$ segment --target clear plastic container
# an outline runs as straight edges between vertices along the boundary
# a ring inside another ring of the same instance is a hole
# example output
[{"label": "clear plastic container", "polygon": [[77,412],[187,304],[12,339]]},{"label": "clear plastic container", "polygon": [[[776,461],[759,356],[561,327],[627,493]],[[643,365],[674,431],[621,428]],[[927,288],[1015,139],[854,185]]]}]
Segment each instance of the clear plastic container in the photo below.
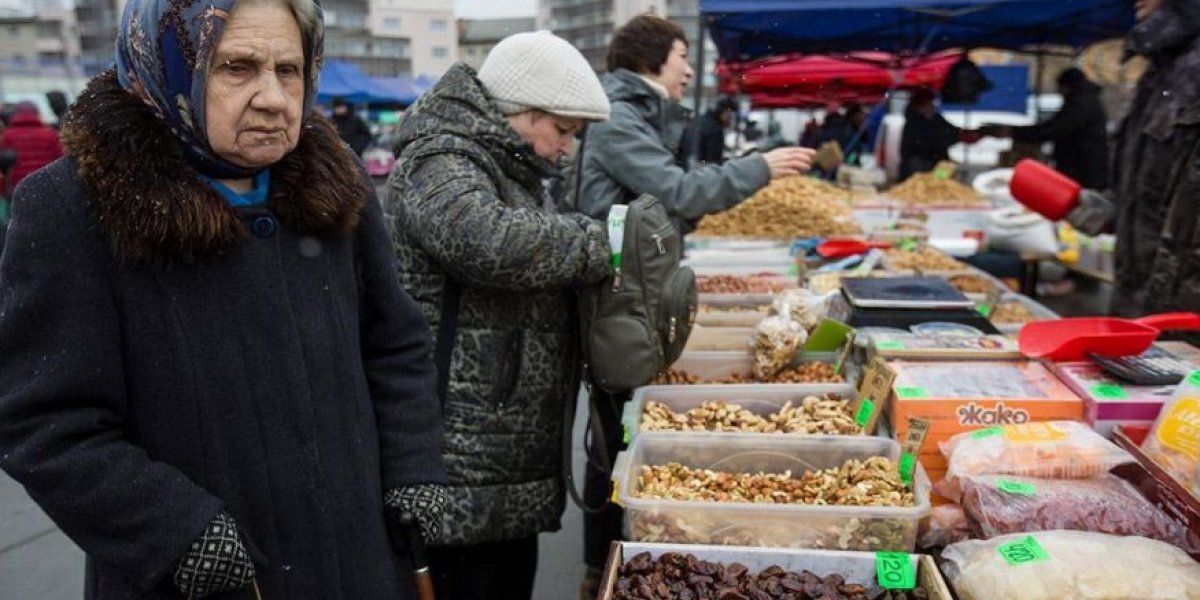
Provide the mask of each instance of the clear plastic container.
[{"label": "clear plastic container", "polygon": [[685,352],[709,351],[728,352],[738,351],[749,352],[755,331],[753,327],[715,327],[695,326],[692,331],[685,347]]},{"label": "clear plastic container", "polygon": [[899,443],[890,439],[861,436],[772,436],[753,434],[672,434],[646,433],[635,438],[628,450],[618,455],[613,473],[616,496],[626,511],[626,533],[633,541],[871,551],[913,551],[921,519],[930,513],[930,482],[919,463],[914,472],[916,506],[900,508],[699,502],[636,498],[640,467],[676,462],[688,467],[731,472],[782,472],[791,470],[794,474],[840,466],[847,460],[883,456],[896,462],[900,453]]},{"label": "clear plastic container", "polygon": [[[1013,301],[1020,303],[1030,310],[1033,315],[1035,321],[1047,320],[1053,320],[1061,318],[1057,313],[1047,307],[1024,295],[1014,293],[1003,296],[1001,300],[1001,304]],[[1001,333],[1008,334],[1017,334],[1025,323],[997,323],[993,322],[993,324]]]},{"label": "clear plastic container", "polygon": [[758,302],[739,299],[718,298],[701,303],[701,307],[696,316],[696,325],[703,327],[732,327],[751,328],[764,318],[770,315],[771,302]]},{"label": "clear plastic container", "polygon": [[[748,345],[742,351],[685,351],[675,363],[671,365],[671,369],[683,371],[698,376],[706,381],[715,381],[725,379],[736,374],[750,378],[753,368],[753,356]],[[822,362],[834,364],[839,356],[831,352],[801,353],[793,360],[793,365],[808,362]],[[649,387],[677,387],[685,389],[695,389],[701,387],[727,388],[737,384],[698,384],[679,386],[645,386]],[[786,385],[808,385],[806,384],[765,384],[760,383],[751,385],[779,386]]]},{"label": "clear plastic container", "polygon": [[753,276],[764,275],[774,277],[797,277],[799,272],[797,265],[793,262],[769,263],[723,264],[713,264],[693,263],[685,261],[682,266],[689,266],[698,277],[720,275]]},{"label": "clear plastic container", "polygon": [[[786,384],[762,385],[744,385],[696,386],[649,386],[637,389],[630,402],[625,403],[621,421],[627,443],[639,435],[645,406],[650,402],[660,402],[678,413],[684,413],[707,402],[722,401],[737,404],[749,411],[764,417],[777,412],[789,401],[796,405],[809,396],[835,396],[853,401],[857,398],[856,390],[850,384]],[[675,432],[665,431],[652,433],[670,435],[682,435],[688,432]],[[730,435],[729,433],[705,432],[714,435]]]}]

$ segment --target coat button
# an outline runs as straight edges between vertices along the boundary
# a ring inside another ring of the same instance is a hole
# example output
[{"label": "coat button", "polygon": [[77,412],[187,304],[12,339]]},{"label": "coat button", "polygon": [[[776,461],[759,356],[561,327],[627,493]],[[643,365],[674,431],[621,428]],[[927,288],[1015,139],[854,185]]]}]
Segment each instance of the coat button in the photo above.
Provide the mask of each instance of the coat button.
[{"label": "coat button", "polygon": [[275,218],[271,216],[264,215],[254,218],[251,224],[251,230],[254,235],[261,238],[267,238],[271,237],[276,233],[277,225]]}]

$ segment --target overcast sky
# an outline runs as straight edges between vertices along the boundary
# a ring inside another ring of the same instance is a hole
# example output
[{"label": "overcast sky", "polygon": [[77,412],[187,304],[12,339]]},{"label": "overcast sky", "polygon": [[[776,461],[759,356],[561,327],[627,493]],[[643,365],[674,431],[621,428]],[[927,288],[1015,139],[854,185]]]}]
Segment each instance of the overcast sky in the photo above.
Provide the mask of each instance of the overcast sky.
[{"label": "overcast sky", "polygon": [[457,17],[466,18],[531,17],[536,16],[537,0],[455,0],[455,11]]}]

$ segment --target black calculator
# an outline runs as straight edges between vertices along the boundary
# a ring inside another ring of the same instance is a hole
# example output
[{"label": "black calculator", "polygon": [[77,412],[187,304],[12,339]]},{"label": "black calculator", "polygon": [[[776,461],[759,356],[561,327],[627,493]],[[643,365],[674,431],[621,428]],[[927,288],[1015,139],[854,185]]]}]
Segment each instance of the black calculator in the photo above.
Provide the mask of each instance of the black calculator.
[{"label": "black calculator", "polygon": [[1176,385],[1187,375],[1188,366],[1170,354],[1148,352],[1140,356],[1106,357],[1091,353],[1086,354],[1088,358],[1110,375],[1137,385],[1154,386]]}]

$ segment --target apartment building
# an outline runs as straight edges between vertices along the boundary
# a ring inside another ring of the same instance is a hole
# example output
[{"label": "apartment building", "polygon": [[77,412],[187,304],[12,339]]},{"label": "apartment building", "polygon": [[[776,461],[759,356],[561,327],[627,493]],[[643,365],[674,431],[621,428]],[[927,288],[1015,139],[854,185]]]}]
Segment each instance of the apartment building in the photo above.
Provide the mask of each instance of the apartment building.
[{"label": "apartment building", "polygon": [[382,46],[392,48],[403,45],[404,50],[405,70],[387,75],[399,75],[439,77],[459,59],[458,40],[458,30],[454,17],[453,0],[370,0],[370,12],[368,20],[369,34]]},{"label": "apartment building", "polygon": [[512,34],[537,30],[535,17],[524,18],[478,19],[459,19],[458,24],[458,37],[459,59],[476,70],[481,66],[490,50],[502,39]]},{"label": "apartment building", "polygon": [[114,49],[120,13],[124,6],[124,1],[112,0],[74,0],[74,16],[76,21],[83,72],[87,76],[92,76],[110,67],[114,62]]}]

